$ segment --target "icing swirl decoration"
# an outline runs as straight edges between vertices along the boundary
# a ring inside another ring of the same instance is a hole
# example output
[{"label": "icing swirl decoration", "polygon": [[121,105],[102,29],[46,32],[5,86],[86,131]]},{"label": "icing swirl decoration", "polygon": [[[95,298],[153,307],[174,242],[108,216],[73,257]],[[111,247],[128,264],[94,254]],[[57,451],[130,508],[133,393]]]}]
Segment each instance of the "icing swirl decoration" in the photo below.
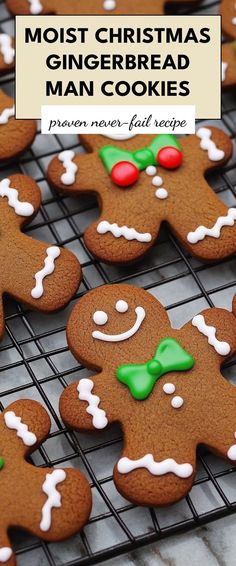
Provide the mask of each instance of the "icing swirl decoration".
[{"label": "icing swirl decoration", "polygon": [[8,108],[4,109],[0,115],[0,125],[3,125],[8,123],[9,119],[15,115],[15,107],[14,105],[10,108]]},{"label": "icing swirl decoration", "polygon": [[124,237],[127,241],[135,240],[146,243],[150,242],[152,239],[151,233],[144,233],[138,232],[135,228],[131,228],[126,226],[120,226],[116,223],[111,223],[106,220],[102,220],[104,221],[100,221],[97,227],[97,231],[101,236],[109,232],[116,238]]},{"label": "icing swirl decoration", "polygon": [[233,226],[236,220],[236,209],[230,208],[227,213],[227,216],[223,216],[219,217],[215,223],[212,228],[208,228],[202,225],[202,226],[197,227],[195,231],[189,232],[187,236],[187,240],[192,244],[195,244],[202,240],[207,236],[215,238],[220,238],[222,228],[226,226]]},{"label": "icing swirl decoration", "polygon": [[43,294],[44,290],[43,285],[43,281],[45,277],[53,273],[55,269],[55,261],[60,255],[60,248],[57,246],[49,246],[46,251],[47,256],[44,262],[44,266],[41,270],[36,273],[34,277],[36,281],[36,285],[31,292],[31,296],[35,299],[39,299]]},{"label": "icing swirl decoration", "polygon": [[10,36],[8,34],[0,33],[0,52],[3,56],[4,63],[9,65],[13,63],[15,55],[15,51],[12,47],[12,40]]},{"label": "icing swirl decoration", "polygon": [[208,343],[212,346],[213,346],[216,352],[220,355],[225,356],[229,354],[231,350],[230,346],[227,342],[223,341],[219,341],[216,337],[216,328],[212,326],[207,325],[206,323],[203,315],[197,315],[193,318],[192,323],[192,325],[196,327],[200,333],[201,333],[208,338]]},{"label": "icing swirl decoration", "polygon": [[7,197],[8,199],[8,203],[10,207],[14,208],[16,214],[22,216],[26,216],[24,217],[30,216],[33,214],[34,210],[33,206],[29,203],[27,202],[23,202],[19,201],[18,195],[18,191],[14,188],[10,187],[10,180],[6,178],[7,179],[3,179],[0,183],[0,197]]},{"label": "icing swirl decoration", "polygon": [[[137,400],[145,400],[151,393],[156,382],[165,374],[174,371],[185,371],[190,370],[194,364],[194,358],[184,350],[177,340],[170,338],[165,338],[158,345],[153,359],[149,360],[144,364],[131,364],[119,366],[116,371],[116,376],[121,383],[127,385],[133,398]],[[183,403],[183,398],[176,396],[171,403],[174,408],[180,408]],[[168,389],[169,393],[174,392],[175,388],[169,386],[173,385],[168,383]]]},{"label": "icing swirl decoration", "polygon": [[203,127],[202,127],[196,132],[196,136],[201,139],[200,145],[201,149],[208,152],[208,158],[212,161],[220,161],[224,158],[225,154],[224,151],[218,148],[213,140],[211,140],[212,134],[211,130],[207,128]]},{"label": "icing swirl decoration", "polygon": [[86,412],[92,416],[93,426],[97,429],[102,429],[106,427],[108,423],[108,419],[107,419],[105,411],[99,407],[100,402],[100,398],[96,395],[92,394],[92,391],[94,387],[94,384],[92,380],[84,378],[79,381],[78,387],[77,385],[77,390],[79,394],[79,399],[83,401],[87,401],[88,405]]},{"label": "icing swirl decoration", "polygon": [[147,454],[140,459],[135,460],[125,457],[120,459],[117,465],[118,472],[122,474],[126,474],[131,472],[136,469],[143,468],[147,469],[151,474],[156,476],[160,476],[164,475],[168,473],[172,473],[177,476],[184,479],[190,477],[193,472],[193,468],[191,464],[187,463],[179,464],[174,459],[170,458],[163,460],[159,462],[155,461],[152,454]]},{"label": "icing swirl decoration", "polygon": [[74,151],[70,150],[65,150],[58,155],[58,159],[62,162],[64,168],[65,168],[66,172],[61,175],[61,182],[65,185],[70,185],[74,183],[76,178],[76,173],[78,169],[77,165],[73,162],[75,155]]},{"label": "icing swirl decoration", "polygon": [[66,472],[61,469],[55,469],[51,474],[47,473],[46,478],[43,484],[42,489],[44,493],[48,497],[42,509],[42,518],[40,524],[40,528],[43,532],[47,532],[51,526],[51,520],[52,520],[51,516],[52,508],[60,508],[62,504],[61,501],[61,494],[57,489],[57,485],[66,479]]},{"label": "icing swirl decoration", "polygon": [[28,426],[24,423],[22,421],[21,417],[19,417],[12,411],[7,411],[4,415],[4,419],[6,426],[10,429],[16,430],[17,431],[17,435],[23,442],[26,446],[32,446],[37,442],[37,438],[35,434],[29,431]]}]

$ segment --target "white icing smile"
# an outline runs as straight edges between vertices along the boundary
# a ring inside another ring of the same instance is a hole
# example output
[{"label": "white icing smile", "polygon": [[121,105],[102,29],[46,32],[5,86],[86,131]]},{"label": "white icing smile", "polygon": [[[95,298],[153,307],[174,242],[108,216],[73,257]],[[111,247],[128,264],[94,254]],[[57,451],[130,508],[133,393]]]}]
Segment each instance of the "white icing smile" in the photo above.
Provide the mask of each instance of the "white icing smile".
[{"label": "white icing smile", "polygon": [[[127,331],[117,335],[107,334],[100,331],[92,331],[92,337],[96,339],[108,342],[120,342],[128,339],[135,335],[138,331],[146,315],[145,311],[143,307],[139,306],[135,308],[136,320],[133,326]],[[104,317],[103,311],[96,311],[93,316],[93,320],[99,324],[105,324],[109,318]],[[121,300],[116,305],[116,310],[121,313],[126,311],[121,309]],[[101,322],[97,322],[99,320],[99,316]],[[124,304],[123,307],[124,309]]]}]

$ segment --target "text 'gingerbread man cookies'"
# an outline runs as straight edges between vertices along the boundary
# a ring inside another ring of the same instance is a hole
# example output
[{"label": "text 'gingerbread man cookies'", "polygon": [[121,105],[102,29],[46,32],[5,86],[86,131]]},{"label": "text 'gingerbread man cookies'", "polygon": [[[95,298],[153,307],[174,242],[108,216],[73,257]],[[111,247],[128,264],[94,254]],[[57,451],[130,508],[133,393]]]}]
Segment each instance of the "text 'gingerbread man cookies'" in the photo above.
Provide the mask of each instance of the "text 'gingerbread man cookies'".
[{"label": "text 'gingerbread man cookies'", "polygon": [[[136,14],[134,15],[164,14],[167,2],[167,0],[82,0],[6,0],[7,9],[14,15],[21,14],[30,14],[34,15],[43,14],[92,15],[100,14],[105,15],[129,15]],[[180,0],[169,0],[168,4],[174,5],[180,3]],[[182,0],[186,3],[196,3],[196,0]]]},{"label": "text 'gingerbread man cookies'", "polygon": [[122,141],[110,140],[100,135],[81,135],[81,141],[90,153],[83,155],[75,155],[73,151],[64,151],[50,163],[48,171],[49,182],[59,191],[75,195],[84,192],[91,191],[97,194],[101,212],[99,219],[87,228],[84,235],[85,244],[95,257],[109,263],[123,263],[136,260],[144,255],[154,244],[157,238],[162,221],[166,221],[176,236],[191,254],[202,260],[216,260],[227,256],[236,251],[236,210],[227,208],[218,198],[203,177],[207,171],[227,162],[232,152],[232,144],[230,138],[221,130],[211,127],[201,127],[196,134],[177,140],[173,135],[136,135]]},{"label": "text 'gingerbread man cookies'", "polygon": [[11,36],[5,33],[0,33],[0,74],[4,74],[8,72],[13,70],[15,66],[15,56],[14,41]]},{"label": "text 'gingerbread man cookies'", "polygon": [[38,402],[31,400],[19,400],[8,406],[0,416],[0,435],[1,439],[0,460],[0,492],[2,512],[0,522],[0,563],[9,566],[15,566],[16,562],[14,554],[8,538],[8,531],[11,527],[23,529],[47,541],[56,541],[66,539],[80,530],[88,520],[91,509],[91,492],[88,482],[80,471],[70,468],[36,468],[25,460],[46,438],[50,430],[50,420],[46,411]]},{"label": "text 'gingerbread man cookies'", "polygon": [[40,204],[40,191],[34,180],[27,176],[15,174],[0,181],[0,216],[1,220],[0,241],[0,262],[1,266],[0,285],[1,304],[0,302],[0,338],[4,332],[4,316],[2,299],[4,294],[7,293],[17,300],[22,301],[31,308],[41,311],[49,312],[61,308],[67,304],[77,290],[81,279],[81,269],[78,260],[70,251],[38,241],[24,234],[20,230],[38,211]]},{"label": "text 'gingerbread man cookies'", "polygon": [[0,90],[0,161],[4,161],[20,155],[25,149],[31,145],[35,137],[37,130],[37,125],[35,120],[15,120],[15,107],[13,99]]},{"label": "text 'gingerbread man cookies'", "polygon": [[128,499],[138,504],[161,505],[172,503],[186,495],[192,486],[196,470],[196,449],[199,444],[204,444],[219,455],[236,463],[236,426],[235,422],[236,400],[236,389],[221,376],[220,367],[226,358],[234,355],[236,348],[236,318],[224,309],[206,309],[177,331],[173,329],[163,306],[149,293],[133,286],[119,284],[104,286],[90,292],[77,303],[69,319],[67,330],[68,343],[75,357],[87,367],[99,371],[98,375],[88,379],[84,378],[66,388],[60,399],[60,411],[65,424],[73,429],[90,431],[99,430],[114,422],[120,423],[124,437],[123,452],[114,470],[114,480],[118,490]]}]

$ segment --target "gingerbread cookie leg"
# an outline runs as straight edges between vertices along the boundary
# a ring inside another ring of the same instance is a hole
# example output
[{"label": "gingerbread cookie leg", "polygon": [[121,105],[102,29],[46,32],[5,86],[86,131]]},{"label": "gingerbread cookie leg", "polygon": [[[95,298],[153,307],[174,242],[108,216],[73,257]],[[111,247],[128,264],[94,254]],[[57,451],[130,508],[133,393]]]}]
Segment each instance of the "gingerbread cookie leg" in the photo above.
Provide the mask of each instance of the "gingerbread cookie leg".
[{"label": "gingerbread cookie leg", "polygon": [[226,90],[236,85],[236,43],[234,42],[223,45],[222,50],[222,89]]}]

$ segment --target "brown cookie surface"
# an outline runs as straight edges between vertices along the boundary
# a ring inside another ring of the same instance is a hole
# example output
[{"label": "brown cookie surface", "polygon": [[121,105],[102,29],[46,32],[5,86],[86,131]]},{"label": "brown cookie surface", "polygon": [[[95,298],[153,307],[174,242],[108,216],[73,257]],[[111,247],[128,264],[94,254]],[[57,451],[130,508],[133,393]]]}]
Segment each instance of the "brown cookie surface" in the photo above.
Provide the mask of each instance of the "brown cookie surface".
[{"label": "brown cookie surface", "polygon": [[[184,137],[177,141],[174,136],[165,136],[137,135],[129,139],[120,141],[99,135],[80,135],[81,142],[90,153],[75,155],[73,151],[64,151],[49,164],[48,173],[49,182],[60,192],[76,195],[88,191],[96,193],[100,208],[100,217],[86,229],[84,239],[87,247],[95,257],[109,263],[127,263],[142,257],[154,244],[158,236],[161,223],[166,221],[176,236],[192,255],[202,260],[211,261],[228,256],[236,250],[236,228],[235,223],[236,213],[234,209],[228,209],[218,198],[205,179],[205,172],[227,162],[232,152],[232,144],[230,138],[222,131],[211,126],[199,128],[195,135]],[[183,159],[176,169],[169,169],[159,164],[159,152],[153,166],[145,168],[145,164],[138,173],[137,180],[128,186],[120,186],[111,178],[116,168],[137,156],[139,162],[148,163],[151,144],[164,146],[163,151],[168,153],[168,144],[176,144],[180,143],[180,148],[175,150],[178,159]],[[109,173],[106,159],[111,154],[116,156],[116,164]]]},{"label": "brown cookie surface", "polygon": [[[54,14],[91,15],[95,14],[110,15],[115,15],[122,14],[126,15],[133,14],[140,15],[157,14],[164,14],[167,0],[82,0],[6,0],[7,7],[13,15],[22,14]],[[178,4],[180,0],[170,0],[167,4]],[[184,3],[196,4],[196,0],[184,0]]]},{"label": "brown cookie surface", "polygon": [[31,308],[41,311],[50,312],[61,308],[67,304],[77,290],[81,279],[81,269],[78,260],[70,251],[33,239],[20,231],[22,227],[34,217],[40,207],[40,191],[34,180],[26,176],[16,174],[0,181],[0,206],[1,228],[0,257],[1,270],[0,283],[1,306],[0,311],[0,337],[4,332],[3,294],[7,293],[17,300],[21,301]]},{"label": "brown cookie surface", "polygon": [[4,74],[14,69],[15,65],[15,56],[14,41],[12,37],[5,33],[0,33],[0,74]]},{"label": "brown cookie surface", "polygon": [[65,424],[73,429],[90,431],[101,430],[115,421],[120,423],[124,439],[123,451],[114,469],[114,481],[121,494],[135,503],[149,505],[165,505],[179,500],[191,489],[196,471],[196,449],[199,444],[204,444],[216,453],[234,463],[236,459],[235,423],[236,389],[221,376],[220,367],[226,358],[234,355],[236,347],[236,318],[224,309],[206,309],[178,330],[174,330],[162,305],[148,292],[130,285],[119,284],[105,286],[91,291],[78,302],[71,314],[67,329],[69,347],[77,359],[90,369],[98,369],[98,374],[88,379],[84,378],[66,388],[60,399],[60,411]]},{"label": "brown cookie surface", "polygon": [[234,42],[230,43],[222,46],[222,89],[225,90],[236,86],[236,46]]},{"label": "brown cookie surface", "polygon": [[222,29],[223,33],[227,38],[232,39],[236,39],[236,6],[234,0],[222,0],[221,6],[222,24]]},{"label": "brown cookie surface", "polygon": [[35,120],[15,120],[15,110],[14,101],[12,98],[5,94],[3,90],[0,90],[0,161],[4,161],[20,155],[26,148],[30,146],[34,139],[37,131],[37,125]]},{"label": "brown cookie surface", "polygon": [[50,420],[46,411],[38,402],[31,400],[19,400],[8,406],[0,416],[0,434],[1,438],[0,465],[1,487],[0,487],[2,511],[0,521],[0,563],[9,566],[15,566],[16,560],[9,539],[8,531],[11,527],[24,529],[36,536],[48,541],[55,541],[62,540],[78,532],[88,520],[91,509],[91,491],[87,480],[80,471],[68,468],[37,468],[24,460],[46,439],[50,429]]}]

